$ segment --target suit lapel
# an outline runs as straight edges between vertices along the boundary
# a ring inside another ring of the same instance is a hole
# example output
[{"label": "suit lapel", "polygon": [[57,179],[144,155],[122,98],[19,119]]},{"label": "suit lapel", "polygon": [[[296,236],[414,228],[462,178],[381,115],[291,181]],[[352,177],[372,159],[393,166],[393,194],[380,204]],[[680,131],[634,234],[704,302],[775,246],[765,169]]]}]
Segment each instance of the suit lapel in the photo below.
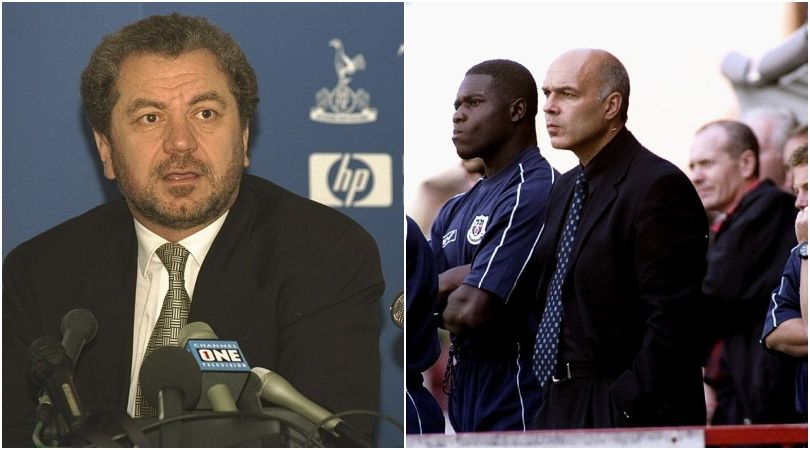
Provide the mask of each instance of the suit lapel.
[{"label": "suit lapel", "polygon": [[261,296],[255,274],[253,260],[251,242],[251,231],[258,204],[256,199],[243,182],[237,200],[231,209],[226,220],[214,241],[201,267],[194,290],[189,321],[203,321],[209,324],[221,339],[237,340],[241,342],[251,339],[256,330],[253,324],[261,323],[266,313],[260,309],[267,304],[258,300]]},{"label": "suit lapel", "polygon": [[626,129],[626,136],[617,136],[610,149],[606,149],[610,153],[601,156],[607,157],[609,162],[603,168],[604,172],[598,175],[597,179],[589,182],[590,196],[587,200],[578,226],[577,235],[572,252],[572,258],[571,263],[573,267],[580,253],[580,249],[584,247],[597,223],[604,213],[610,209],[618,195],[618,186],[624,179],[631,163],[636,153],[638,143]]}]

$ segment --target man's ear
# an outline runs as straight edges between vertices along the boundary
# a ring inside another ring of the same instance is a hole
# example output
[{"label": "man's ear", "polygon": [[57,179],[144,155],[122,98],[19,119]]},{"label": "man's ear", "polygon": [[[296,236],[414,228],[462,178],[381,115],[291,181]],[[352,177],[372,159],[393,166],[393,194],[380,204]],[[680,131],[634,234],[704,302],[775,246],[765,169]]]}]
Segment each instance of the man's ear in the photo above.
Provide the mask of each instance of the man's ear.
[{"label": "man's ear", "polygon": [[250,163],[248,154],[249,138],[249,125],[246,125],[242,133],[243,149],[243,167],[248,168]]},{"label": "man's ear", "polygon": [[757,156],[754,151],[749,149],[741,153],[738,159],[741,174],[745,179],[752,178],[755,176],[756,169],[758,165],[758,160]]},{"label": "man's ear", "polygon": [[617,92],[612,92],[605,100],[605,119],[609,121],[616,117],[618,115],[622,105],[623,101],[621,94]]},{"label": "man's ear", "polygon": [[526,115],[527,107],[526,100],[522,98],[517,98],[511,103],[510,108],[510,120],[513,122],[518,122]]},{"label": "man's ear", "polygon": [[116,179],[115,171],[111,156],[112,146],[109,139],[106,135],[95,129],[93,129],[93,133],[97,148],[98,153],[102,164],[104,174],[107,179],[112,180]]}]

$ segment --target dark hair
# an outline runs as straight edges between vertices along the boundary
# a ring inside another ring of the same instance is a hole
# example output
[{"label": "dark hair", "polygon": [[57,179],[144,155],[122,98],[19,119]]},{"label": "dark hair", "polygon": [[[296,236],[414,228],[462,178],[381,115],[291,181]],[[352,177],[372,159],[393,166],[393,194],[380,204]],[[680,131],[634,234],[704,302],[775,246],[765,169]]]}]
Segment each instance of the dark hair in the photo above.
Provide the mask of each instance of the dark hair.
[{"label": "dark hair", "polygon": [[630,83],[629,76],[623,64],[613,55],[607,51],[601,50],[604,56],[599,62],[597,75],[600,82],[601,82],[598,94],[600,101],[605,100],[608,96],[614,92],[618,92],[622,97],[622,105],[619,114],[622,121],[626,123],[628,116],[630,89]]},{"label": "dark hair", "polygon": [[513,100],[523,98],[527,104],[527,112],[526,116],[533,125],[538,109],[538,94],[536,82],[530,71],[520,64],[511,60],[501,59],[483,61],[466,71],[466,75],[480,74],[492,76],[491,85],[497,92]]},{"label": "dark hair", "polygon": [[797,147],[789,157],[788,165],[792,168],[808,164],[808,145],[802,145],[804,146]]},{"label": "dark hair", "polygon": [[176,57],[198,49],[208,49],[216,57],[219,68],[228,76],[230,89],[237,101],[242,129],[246,127],[255,111],[259,100],[256,76],[244,53],[231,36],[210,23],[205,18],[185,16],[176,13],[166,16],[155,15],[123,27],[118,31],[104,37],[93,53],[87,66],[82,74],[80,90],[83,105],[90,127],[109,137],[111,112],[120,95],[115,86],[122,63],[129,55],[153,53],[168,57]]},{"label": "dark hair", "polygon": [[759,164],[758,160],[760,151],[758,141],[755,135],[749,126],[741,122],[732,120],[717,120],[704,125],[695,133],[698,134],[711,127],[718,127],[722,129],[726,137],[726,141],[724,150],[731,156],[736,159],[745,151],[750,150],[754,152],[756,162],[753,176],[759,176]]}]

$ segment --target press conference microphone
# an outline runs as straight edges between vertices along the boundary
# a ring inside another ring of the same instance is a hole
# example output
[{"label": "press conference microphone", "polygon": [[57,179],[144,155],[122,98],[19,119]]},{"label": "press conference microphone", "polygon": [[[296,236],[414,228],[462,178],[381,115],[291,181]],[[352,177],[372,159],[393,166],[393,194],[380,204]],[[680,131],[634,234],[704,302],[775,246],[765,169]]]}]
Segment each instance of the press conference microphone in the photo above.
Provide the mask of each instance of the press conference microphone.
[{"label": "press conference microphone", "polygon": [[240,398],[250,375],[250,368],[236,341],[220,340],[207,323],[203,322],[192,322],[180,329],[178,337],[180,347],[185,349],[192,354],[202,374],[202,390],[206,395],[200,399],[197,409],[211,409],[218,412],[237,412],[238,408],[234,399]]},{"label": "press conference microphone", "polygon": [[[262,380],[261,395],[263,399],[277,405],[285,407],[299,414],[315,424],[323,422],[334,415],[310,400],[298,391],[285,379],[281,375],[261,367],[255,367],[251,370]],[[354,447],[374,447],[373,443],[362,433],[339,418],[335,417],[325,422],[322,427],[337,437],[341,444]]]},{"label": "press conference microphone", "polygon": [[403,330],[404,324],[404,291],[401,291],[395,298],[389,308],[392,320],[396,327]]},{"label": "press conference microphone", "polygon": [[263,408],[261,398],[262,381],[254,372],[249,372],[249,377],[241,395],[239,397],[236,404],[240,412],[246,412],[263,413]]},{"label": "press conference microphone", "polygon": [[95,337],[98,327],[97,320],[91,312],[85,309],[73,309],[64,316],[61,322],[62,345],[73,362],[73,368],[75,369],[79,355],[84,345]]},{"label": "press conference microphone", "polygon": [[182,348],[166,346],[157,348],[145,358],[142,364],[139,375],[143,396],[158,412],[158,419],[162,419],[180,414],[184,411],[194,410],[200,398],[202,376],[197,364],[192,355]]},{"label": "press conference microphone", "polygon": [[31,375],[37,385],[45,390],[56,408],[66,422],[70,430],[74,431],[84,424],[86,417],[72,378],[73,362],[62,345],[54,337],[46,336],[36,339],[30,346],[28,352],[28,359]]}]

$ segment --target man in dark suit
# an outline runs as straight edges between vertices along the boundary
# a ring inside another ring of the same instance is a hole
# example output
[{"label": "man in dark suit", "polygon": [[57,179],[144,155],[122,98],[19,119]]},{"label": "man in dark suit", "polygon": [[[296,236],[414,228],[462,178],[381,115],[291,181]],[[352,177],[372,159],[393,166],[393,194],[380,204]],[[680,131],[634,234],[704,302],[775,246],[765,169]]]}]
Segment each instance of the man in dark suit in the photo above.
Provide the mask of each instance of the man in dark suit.
[{"label": "man in dark suit", "polygon": [[[91,310],[98,322],[98,336],[83,349],[74,377],[85,411],[115,410],[136,415],[139,367],[153,345],[152,329],[163,319],[161,312],[171,276],[154,250],[168,243],[182,245],[187,257],[181,281],[187,296],[187,322],[206,321],[221,338],[237,340],[251,365],[266,367],[282,375],[306,396],[332,411],[377,409],[379,379],[379,323],[377,302],[384,288],[377,247],[370,235],[348,218],[324,206],[299,197],[266,180],[241,173],[248,164],[249,124],[259,99],[255,74],[236,41],[204,19],[174,15],[149,17],[106,37],[95,51],[82,77],[81,95],[107,179],[116,179],[124,198],[103,205],[43,233],[11,251],[3,266],[3,446],[30,445],[39,390],[27,377],[26,351],[38,336],[57,335],[63,315],[76,307]],[[363,431],[371,432],[371,421],[359,421]]]},{"label": "man in dark suit", "polygon": [[542,385],[542,402],[533,424],[538,429],[705,424],[705,413],[696,327],[700,304],[700,284],[705,271],[707,221],[698,196],[683,172],[643,147],[626,128],[630,80],[621,62],[605,50],[579,49],[563,53],[549,67],[542,89],[547,99],[543,108],[552,147],[572,150],[581,163],[559,179],[552,192],[544,232],[538,245],[537,258],[542,268],[537,293],[541,317],[533,367]]},{"label": "man in dark suit", "polygon": [[705,379],[710,400],[716,396],[716,408],[709,408],[709,422],[715,425],[798,422],[803,419],[793,410],[794,390],[792,381],[796,361],[784,354],[767,352],[759,342],[773,287],[778,284],[788,255],[797,242],[793,232],[796,213],[793,196],[782,191],[769,179],[761,179],[761,162],[759,142],[753,130],[740,121],[720,120],[705,124],[695,134],[690,151],[691,178],[706,209],[719,217],[712,225],[712,240],[707,253],[707,272],[702,285],[705,302],[704,311],[711,311],[710,317],[723,318],[714,322],[709,330],[712,349],[706,362]]}]

